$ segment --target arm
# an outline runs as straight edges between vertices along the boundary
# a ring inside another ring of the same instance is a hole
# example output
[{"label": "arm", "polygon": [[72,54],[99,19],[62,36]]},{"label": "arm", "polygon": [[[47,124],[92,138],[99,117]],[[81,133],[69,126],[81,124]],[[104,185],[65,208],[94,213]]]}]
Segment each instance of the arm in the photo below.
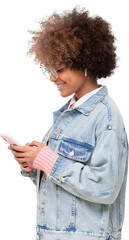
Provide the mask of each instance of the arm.
[{"label": "arm", "polygon": [[[88,201],[100,203],[105,204],[112,204],[115,200],[120,190],[123,180],[125,171],[125,167],[128,153],[127,144],[123,144],[118,138],[117,133],[113,130],[107,130],[100,133],[96,140],[96,145],[93,151],[89,155],[89,150],[86,148],[80,149],[83,147],[78,146],[74,156],[70,157],[66,149],[62,147],[60,151],[58,150],[59,155],[54,153],[47,147],[42,148],[35,157],[34,164],[35,167],[42,170],[46,172],[48,178],[56,184],[78,197]],[[82,152],[83,149],[83,160],[79,161],[74,161],[77,157],[78,151]],[[49,158],[45,157],[48,153]],[[53,159],[50,158],[53,154]],[[40,164],[38,163],[40,159]],[[68,148],[68,144],[66,143]]]},{"label": "arm", "polygon": [[71,161],[62,154],[57,158],[52,167],[50,172],[48,174],[48,178],[52,181],[71,193],[80,198],[93,202],[105,204],[112,204],[115,200],[120,190],[123,180],[125,171],[125,167],[127,158],[127,146],[124,146],[120,140],[118,139],[117,134],[114,130],[106,130],[99,135],[97,139],[95,148],[91,154],[90,163],[86,162],[85,164],[81,162]]},{"label": "arm", "polygon": [[22,176],[27,177],[29,177],[36,186],[37,184],[37,169],[32,170],[34,171],[28,172],[25,170],[23,168],[21,172]]}]

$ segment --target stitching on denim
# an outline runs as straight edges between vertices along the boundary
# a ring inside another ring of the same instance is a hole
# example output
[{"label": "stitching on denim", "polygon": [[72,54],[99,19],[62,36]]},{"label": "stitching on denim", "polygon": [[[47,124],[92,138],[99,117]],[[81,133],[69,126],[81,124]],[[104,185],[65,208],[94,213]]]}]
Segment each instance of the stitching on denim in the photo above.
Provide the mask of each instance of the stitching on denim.
[{"label": "stitching on denim", "polygon": [[60,139],[66,142],[69,142],[81,145],[82,146],[87,147],[89,149],[93,150],[94,148],[95,147],[87,143],[76,140],[71,138],[67,138],[63,137],[64,138]]},{"label": "stitching on denim", "polygon": [[112,119],[111,108],[109,104],[107,104],[109,103],[105,101],[105,100],[104,98],[101,102],[107,107],[108,117],[109,125],[108,123],[109,126],[112,125]]}]

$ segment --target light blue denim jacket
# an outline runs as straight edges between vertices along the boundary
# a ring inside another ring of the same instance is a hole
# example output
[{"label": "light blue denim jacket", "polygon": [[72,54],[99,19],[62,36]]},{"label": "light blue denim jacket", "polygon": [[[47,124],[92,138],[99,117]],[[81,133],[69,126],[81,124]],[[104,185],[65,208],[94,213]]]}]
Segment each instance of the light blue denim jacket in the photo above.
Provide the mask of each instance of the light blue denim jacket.
[{"label": "light blue denim jacket", "polygon": [[49,139],[49,148],[59,155],[48,175],[44,173],[40,181],[40,170],[35,169],[30,173],[26,173],[23,169],[22,175],[30,177],[33,182],[37,184],[37,240],[108,240],[120,240],[122,227],[124,218],[125,196],[127,178],[128,160],[128,143],[125,129],[121,115],[115,103],[108,94],[107,87],[103,86],[98,92],[93,95],[82,104],[74,108],[67,110],[70,100],[62,107],[57,111],[53,113],[54,122],[52,126],[44,137],[42,142],[46,145]]}]

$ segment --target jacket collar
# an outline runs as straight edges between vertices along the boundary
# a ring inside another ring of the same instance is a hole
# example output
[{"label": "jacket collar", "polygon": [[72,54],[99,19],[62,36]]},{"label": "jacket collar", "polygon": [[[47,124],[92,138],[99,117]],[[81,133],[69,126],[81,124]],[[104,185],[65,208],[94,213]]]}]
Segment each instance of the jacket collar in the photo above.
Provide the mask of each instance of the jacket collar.
[{"label": "jacket collar", "polygon": [[[108,93],[107,87],[104,84],[103,87],[96,93],[90,97],[80,105],[74,108],[75,109],[79,111],[80,112],[85,115],[89,115],[91,112],[96,106]],[[70,103],[71,99],[68,102],[57,111],[53,112],[54,122],[55,122],[58,117],[65,111],[67,110],[68,111],[73,111],[73,109],[68,109],[68,107]]]},{"label": "jacket collar", "polygon": [[90,97],[84,102],[80,105],[74,108],[76,109],[85,115],[89,115],[99,102],[102,101],[102,100],[108,93],[107,87],[104,85],[99,91]]}]

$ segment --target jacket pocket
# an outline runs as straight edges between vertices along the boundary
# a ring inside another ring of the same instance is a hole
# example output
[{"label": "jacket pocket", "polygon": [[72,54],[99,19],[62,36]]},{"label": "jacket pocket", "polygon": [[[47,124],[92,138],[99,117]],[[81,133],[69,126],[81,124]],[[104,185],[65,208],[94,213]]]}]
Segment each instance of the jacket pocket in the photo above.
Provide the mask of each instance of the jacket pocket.
[{"label": "jacket pocket", "polygon": [[60,141],[59,146],[57,151],[58,153],[59,154],[70,159],[72,159],[80,162],[84,162],[88,161],[89,158],[94,148],[93,146],[87,143],[79,141],[74,139],[68,138],[62,138]]}]

